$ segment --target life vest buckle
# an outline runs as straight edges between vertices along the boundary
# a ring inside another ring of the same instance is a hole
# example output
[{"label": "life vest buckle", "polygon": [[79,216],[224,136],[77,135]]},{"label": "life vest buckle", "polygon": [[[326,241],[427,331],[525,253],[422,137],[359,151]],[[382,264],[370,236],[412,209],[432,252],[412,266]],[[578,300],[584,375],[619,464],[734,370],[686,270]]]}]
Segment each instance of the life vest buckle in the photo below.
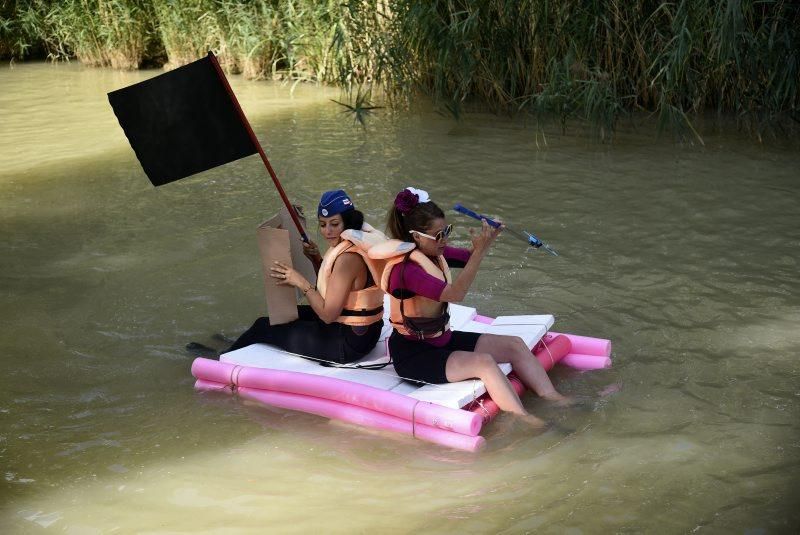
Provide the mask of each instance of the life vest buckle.
[{"label": "life vest buckle", "polygon": [[409,329],[409,332],[419,341],[424,341],[426,337],[424,331],[420,330],[415,330]]}]

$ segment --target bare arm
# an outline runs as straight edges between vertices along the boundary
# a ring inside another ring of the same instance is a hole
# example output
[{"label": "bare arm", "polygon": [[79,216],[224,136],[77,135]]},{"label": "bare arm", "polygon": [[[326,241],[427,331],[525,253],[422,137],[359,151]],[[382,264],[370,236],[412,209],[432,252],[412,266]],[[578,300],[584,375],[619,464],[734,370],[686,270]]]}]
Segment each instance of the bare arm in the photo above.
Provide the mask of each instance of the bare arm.
[{"label": "bare arm", "polygon": [[[363,260],[357,254],[342,254],[336,261],[326,291],[326,298],[322,297],[316,289],[297,271],[277,262],[275,267],[271,268],[271,276],[276,279],[276,285],[290,285],[301,289],[306,297],[311,307],[323,322],[330,323],[336,320],[341,314],[345,302],[354,282],[362,270],[366,270]],[[285,273],[286,279],[282,278]]]},{"label": "bare arm", "polygon": [[311,261],[315,272],[318,274],[322,263],[322,256],[320,255],[318,247],[316,243],[310,240],[307,242],[303,242],[303,252],[306,257]]},{"label": "bare arm", "polygon": [[486,221],[482,220],[483,224],[482,228],[478,234],[471,229],[470,232],[473,247],[471,255],[463,270],[454,282],[446,286],[440,297],[440,302],[448,302],[457,303],[463,301],[469,288],[473,282],[478,271],[480,264],[491,246],[501,231],[502,227],[496,229],[488,225]]}]

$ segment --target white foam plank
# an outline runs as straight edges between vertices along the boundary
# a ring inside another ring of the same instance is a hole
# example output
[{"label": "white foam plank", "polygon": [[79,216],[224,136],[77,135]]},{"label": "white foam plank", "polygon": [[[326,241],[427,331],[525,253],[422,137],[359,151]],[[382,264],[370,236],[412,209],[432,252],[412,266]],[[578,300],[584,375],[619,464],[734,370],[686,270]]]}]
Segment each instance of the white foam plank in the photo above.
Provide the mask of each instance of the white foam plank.
[{"label": "white foam plank", "polygon": [[517,316],[499,316],[493,320],[492,325],[542,325],[548,330],[554,325],[554,317],[551,315],[519,315]]},{"label": "white foam plank", "polygon": [[388,366],[379,370],[371,370],[347,368],[327,367],[322,367],[324,371],[319,375],[322,375],[369,386],[383,390],[391,390],[404,381],[397,375],[392,366]]},{"label": "white foam plank", "polygon": [[449,304],[450,322],[450,326],[452,330],[461,330],[461,327],[475,318],[477,314],[476,308],[474,308],[456,304]]},{"label": "white foam plank", "polygon": [[468,332],[485,333],[520,337],[526,344],[531,349],[544,335],[547,331],[546,327],[542,325],[529,324],[525,325],[491,325],[480,322],[471,321],[461,328],[460,330]]},{"label": "white foam plank", "polygon": [[405,395],[408,395],[415,391],[419,389],[419,384],[410,382],[408,381],[402,380],[399,384],[392,388],[391,391]]},{"label": "white foam plank", "polygon": [[250,367],[276,369],[305,373],[318,374],[323,367],[315,362],[291,354],[266,344],[255,344],[221,355],[219,361]]}]

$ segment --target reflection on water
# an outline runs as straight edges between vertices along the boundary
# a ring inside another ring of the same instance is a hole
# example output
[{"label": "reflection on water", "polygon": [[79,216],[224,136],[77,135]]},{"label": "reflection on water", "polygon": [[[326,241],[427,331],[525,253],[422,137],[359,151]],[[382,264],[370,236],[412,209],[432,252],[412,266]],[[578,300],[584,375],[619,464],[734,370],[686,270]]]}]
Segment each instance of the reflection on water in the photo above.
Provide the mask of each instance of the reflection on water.
[{"label": "reflection on water", "polygon": [[[364,132],[328,100],[335,91],[234,81],[233,85],[291,198],[312,207],[320,191],[340,185],[352,193],[369,220],[382,225],[385,206],[399,188],[413,183],[425,187],[443,207],[458,202],[534,230],[562,254],[557,258],[523,251],[513,239],[502,238],[486,261],[467,302],[486,314],[554,313],[558,330],[613,338],[614,368],[590,373],[557,370],[559,388],[584,400],[577,408],[558,409],[527,396],[527,407],[556,425],[536,436],[504,416],[487,429],[488,450],[478,455],[453,452],[402,437],[377,434],[306,415],[268,409],[193,391],[185,342],[210,342],[213,332],[237,335],[264,307],[254,229],[280,202],[255,156],[158,189],[149,185],[113,116],[104,93],[154,74],[86,70],[77,65],[32,64],[0,69],[0,350],[7,364],[0,382],[0,446],[4,469],[0,526],[16,532],[47,528],[74,532],[155,530],[282,531],[381,529],[396,531],[688,532],[698,530],[776,533],[796,531],[799,522],[796,483],[800,469],[797,351],[800,347],[798,151],[751,144],[732,133],[707,133],[705,148],[679,147],[624,130],[613,148],[553,133],[546,148],[525,125],[490,116],[474,117],[460,127],[428,111],[378,116]],[[470,221],[453,214],[456,244],[466,245]]]}]

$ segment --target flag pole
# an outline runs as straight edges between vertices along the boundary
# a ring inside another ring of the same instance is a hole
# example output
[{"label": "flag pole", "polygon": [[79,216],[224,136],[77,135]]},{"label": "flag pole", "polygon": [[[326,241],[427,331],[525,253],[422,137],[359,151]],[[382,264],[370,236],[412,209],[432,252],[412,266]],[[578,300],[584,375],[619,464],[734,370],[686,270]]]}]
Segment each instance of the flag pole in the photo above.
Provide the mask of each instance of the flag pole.
[{"label": "flag pole", "polygon": [[209,51],[208,56],[216,70],[219,77],[226,89],[252,142],[256,148],[278,192],[301,236],[304,242],[308,243],[309,239],[304,230],[294,207],[290,202],[272,167],[251,126],[239,104],[237,99],[213,52]]}]

